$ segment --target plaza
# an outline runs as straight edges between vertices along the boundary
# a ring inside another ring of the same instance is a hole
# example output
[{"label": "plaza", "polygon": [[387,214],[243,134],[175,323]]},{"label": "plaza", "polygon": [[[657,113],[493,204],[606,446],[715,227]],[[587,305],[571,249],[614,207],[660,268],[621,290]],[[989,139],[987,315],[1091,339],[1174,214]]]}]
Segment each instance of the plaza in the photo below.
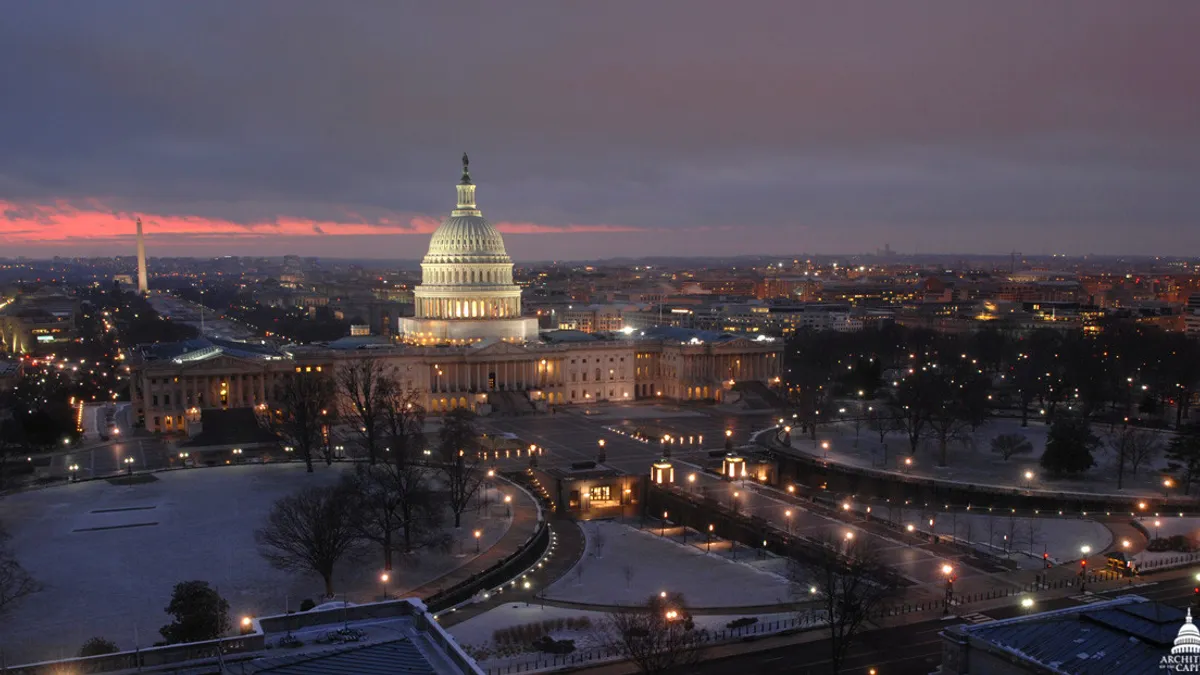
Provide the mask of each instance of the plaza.
[{"label": "plaza", "polygon": [[[253,532],[263,526],[273,501],[309,485],[333,485],[350,467],[339,463],[308,475],[300,463],[167,471],[136,476],[153,480],[129,485],[118,479],[92,481],[12,494],[4,498],[2,520],[13,536],[11,543],[21,564],[41,583],[44,589],[18,603],[0,618],[0,648],[9,664],[71,656],[89,637],[100,636],[114,641],[124,650],[161,641],[157,629],[170,621],[163,611],[177,582],[205,579],[229,602],[231,617],[273,615],[296,609],[305,598],[320,603],[324,585],[318,576],[276,571],[258,554]],[[456,543],[448,553],[420,552],[413,561],[396,563],[386,590],[394,598],[429,584],[475,559],[475,543],[462,540],[479,529],[483,554],[507,532],[510,520],[502,508],[493,507],[490,514],[468,509]],[[385,592],[379,580],[383,554],[372,548],[359,559],[340,563],[333,578],[338,599],[356,603],[378,600]]]}]

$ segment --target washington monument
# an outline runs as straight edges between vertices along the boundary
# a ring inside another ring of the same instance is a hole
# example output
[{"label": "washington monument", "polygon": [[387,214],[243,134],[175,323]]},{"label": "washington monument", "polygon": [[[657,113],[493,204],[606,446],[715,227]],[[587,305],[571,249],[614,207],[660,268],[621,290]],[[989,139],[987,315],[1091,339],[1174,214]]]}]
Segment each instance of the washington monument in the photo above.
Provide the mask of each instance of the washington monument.
[{"label": "washington monument", "polygon": [[145,248],[142,222],[139,216],[136,222],[137,232],[137,254],[138,276],[138,292],[144,295],[148,293],[148,284]]}]

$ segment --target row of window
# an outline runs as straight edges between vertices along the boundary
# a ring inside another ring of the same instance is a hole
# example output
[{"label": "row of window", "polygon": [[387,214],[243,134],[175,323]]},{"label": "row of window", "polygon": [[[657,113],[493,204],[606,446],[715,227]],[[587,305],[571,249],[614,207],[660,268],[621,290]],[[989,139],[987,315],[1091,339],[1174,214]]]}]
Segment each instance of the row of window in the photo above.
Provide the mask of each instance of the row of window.
[{"label": "row of window", "polygon": [[[588,364],[588,359],[586,358],[581,359],[582,364]],[[603,362],[602,358],[596,358],[596,363],[601,363]],[[614,363],[614,357],[609,357],[609,363]],[[623,363],[625,360],[625,358],[620,356],[619,361]],[[570,363],[575,364],[577,359],[571,359]]]}]

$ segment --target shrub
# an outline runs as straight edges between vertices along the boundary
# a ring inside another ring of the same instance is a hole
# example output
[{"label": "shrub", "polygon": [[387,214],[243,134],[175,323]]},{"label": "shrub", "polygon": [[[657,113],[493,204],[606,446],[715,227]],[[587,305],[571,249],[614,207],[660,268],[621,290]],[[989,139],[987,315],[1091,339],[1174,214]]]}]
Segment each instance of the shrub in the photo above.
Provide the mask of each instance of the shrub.
[{"label": "shrub", "polygon": [[568,639],[560,640],[556,640],[547,636],[543,636],[534,642],[532,646],[540,652],[552,654],[569,654],[575,650],[574,640]]},{"label": "shrub", "polygon": [[299,609],[302,613],[310,610],[316,606],[314,600],[307,598],[301,602]]},{"label": "shrub", "polygon": [[87,657],[115,653],[119,651],[115,643],[102,637],[97,636],[89,639],[82,645],[78,653],[78,657]]},{"label": "shrub", "polygon": [[758,621],[758,617],[743,617],[734,620],[726,624],[727,628],[732,629],[736,629],[756,624]]}]

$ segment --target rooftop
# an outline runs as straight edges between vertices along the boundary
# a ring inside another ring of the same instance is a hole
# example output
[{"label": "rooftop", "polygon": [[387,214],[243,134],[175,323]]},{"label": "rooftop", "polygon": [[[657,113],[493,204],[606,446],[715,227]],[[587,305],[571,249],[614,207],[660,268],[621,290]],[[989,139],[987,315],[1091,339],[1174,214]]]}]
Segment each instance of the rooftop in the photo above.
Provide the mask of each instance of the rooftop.
[{"label": "rooftop", "polygon": [[966,637],[973,648],[1014,655],[1026,663],[1057,672],[1078,675],[1132,675],[1160,673],[1159,662],[1168,653],[1185,619],[1184,611],[1135,596],[1123,596],[1110,601],[977,625],[962,625],[949,628],[946,632],[950,637]]}]

